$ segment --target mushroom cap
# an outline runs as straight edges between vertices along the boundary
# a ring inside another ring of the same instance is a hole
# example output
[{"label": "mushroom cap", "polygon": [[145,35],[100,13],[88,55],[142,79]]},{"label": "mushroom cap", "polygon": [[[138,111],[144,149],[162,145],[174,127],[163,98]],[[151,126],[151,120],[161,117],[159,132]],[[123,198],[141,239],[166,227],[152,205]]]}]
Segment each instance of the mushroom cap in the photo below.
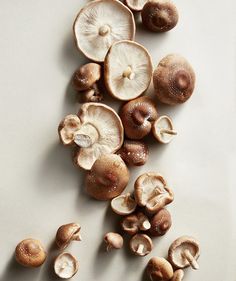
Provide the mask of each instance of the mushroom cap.
[{"label": "mushroom cap", "polygon": [[132,252],[136,255],[141,256],[145,256],[149,254],[151,252],[153,248],[153,244],[151,239],[148,235],[144,234],[137,234],[133,236],[130,241],[130,248]]},{"label": "mushroom cap", "polygon": [[88,58],[94,61],[103,62],[108,50],[113,43],[120,40],[134,40],[135,32],[135,21],[132,12],[123,4],[119,1],[113,0],[94,0],[83,7],[76,18],[73,27],[74,35],[77,48]]},{"label": "mushroom cap", "polygon": [[172,1],[168,0],[149,0],[144,6],[141,13],[142,19],[142,21],[145,27],[154,32],[164,32],[168,31],[172,29],[176,26],[177,23],[179,18],[178,11],[176,7]]},{"label": "mushroom cap", "polygon": [[182,236],[178,238],[171,244],[171,245],[168,252],[168,258],[172,265],[176,267],[181,269],[190,266],[190,264],[188,260],[183,256],[183,254],[185,250],[189,250],[191,254],[195,259],[196,260],[199,258],[200,254],[200,248],[199,243],[195,238],[188,236]]},{"label": "mushroom cap", "polygon": [[165,234],[170,228],[172,224],[171,216],[168,210],[164,208],[162,208],[157,212],[151,220],[151,224],[150,233],[151,236],[161,236]]},{"label": "mushroom cap", "polygon": [[108,200],[114,198],[121,194],[127,185],[129,180],[129,172],[124,162],[118,155],[114,154],[104,154],[97,159],[93,165],[91,169],[87,174],[86,179],[86,189],[89,195],[98,200]]},{"label": "mushroom cap", "polygon": [[112,199],[111,203],[111,207],[114,212],[120,215],[127,215],[132,213],[135,211],[137,204],[133,197],[128,193],[129,194],[124,194],[119,196]]},{"label": "mushroom cap", "polygon": [[123,238],[120,234],[112,232],[108,232],[110,233],[106,233],[104,237],[104,240],[108,247],[108,250],[112,248],[115,249],[119,249],[123,247]]},{"label": "mushroom cap", "polygon": [[171,281],[182,281],[184,276],[184,271],[181,269],[177,269],[176,272],[175,270],[172,278]]},{"label": "mushroom cap", "polygon": [[66,248],[71,241],[74,240],[80,241],[81,239],[80,235],[79,233],[81,228],[79,224],[77,223],[68,223],[70,224],[66,224],[59,227],[56,234],[56,243],[57,245],[61,250]]},{"label": "mushroom cap", "polygon": [[116,152],[122,145],[124,137],[124,131],[122,123],[120,118],[116,112],[110,107],[100,103],[86,103],[81,106],[79,114],[78,114],[81,121],[81,127],[79,132],[87,134],[91,134],[94,138],[94,142],[87,147],[82,147],[76,152],[75,157],[75,163],[79,166],[86,170],[90,170],[95,161],[103,154],[112,153]]},{"label": "mushroom cap", "polygon": [[147,265],[147,273],[151,280],[154,281],[165,281],[170,280],[173,276],[173,269],[171,265],[165,258],[158,257],[154,257],[150,259]]},{"label": "mushroom cap", "polygon": [[148,0],[125,0],[126,5],[132,10],[135,11],[141,11]]},{"label": "mushroom cap", "polygon": [[153,68],[151,58],[147,50],[141,45],[135,42],[126,40],[122,40],[117,42],[112,45],[107,54],[104,63],[104,73],[105,83],[107,88],[112,96],[120,100],[130,100],[136,98],[146,91],[150,84],[152,78]]},{"label": "mushroom cap", "polygon": [[159,174],[157,173],[151,172],[149,173],[145,173],[138,177],[135,183],[134,188],[134,193],[135,199],[139,206],[145,207],[147,211],[151,214],[153,214],[157,212],[166,205],[171,203],[173,201],[174,197],[172,190],[168,187],[166,182],[164,178]]},{"label": "mushroom cap", "polygon": [[174,129],[172,121],[170,117],[163,115],[165,116],[161,116],[153,123],[152,130],[154,137],[160,142],[164,144],[166,144],[170,143],[173,139],[176,133],[174,134],[165,133],[163,130],[169,130],[173,132],[174,132]]},{"label": "mushroom cap", "polygon": [[63,279],[69,279],[74,276],[77,272],[79,267],[79,264],[76,258],[72,255],[69,253],[65,252],[60,254],[56,257],[56,258],[54,262],[54,271],[57,276]]},{"label": "mushroom cap", "polygon": [[137,233],[139,231],[147,231],[151,226],[148,217],[141,212],[137,212],[139,213],[132,214],[125,217],[121,222],[121,226],[124,231],[131,235],[133,235]]},{"label": "mushroom cap", "polygon": [[150,133],[152,127],[152,123],[157,119],[158,115],[155,104],[150,98],[143,96],[131,101],[130,101],[123,105],[120,111],[120,116],[125,130],[125,134],[128,138],[137,140],[141,139]]},{"label": "mushroom cap", "polygon": [[186,102],[191,96],[193,92],[195,85],[195,74],[193,69],[187,60],[183,57],[179,55],[175,54],[170,54],[163,58],[158,65],[154,72],[153,77],[153,83],[157,98],[163,103],[171,105],[180,104]]},{"label": "mushroom cap", "polygon": [[60,123],[58,127],[58,132],[60,140],[62,144],[67,146],[69,145],[73,145],[74,143],[74,133],[79,130],[81,126],[81,122],[78,116],[70,114],[71,115],[67,115]]},{"label": "mushroom cap", "polygon": [[15,257],[17,262],[22,265],[26,267],[38,267],[42,265],[46,259],[47,255],[42,244],[39,240],[32,239],[31,237],[20,242],[17,246],[15,250]]}]

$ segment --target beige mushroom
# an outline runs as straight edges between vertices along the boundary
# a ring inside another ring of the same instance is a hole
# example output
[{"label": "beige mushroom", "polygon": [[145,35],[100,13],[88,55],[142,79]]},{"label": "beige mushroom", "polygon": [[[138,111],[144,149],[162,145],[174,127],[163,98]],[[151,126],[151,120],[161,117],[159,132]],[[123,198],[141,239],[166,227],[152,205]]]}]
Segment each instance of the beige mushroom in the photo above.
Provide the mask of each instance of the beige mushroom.
[{"label": "beige mushroom", "polygon": [[109,251],[112,249],[119,249],[123,247],[123,238],[120,234],[112,232],[108,232],[110,233],[106,233],[104,237],[104,240],[106,244],[106,250]]},{"label": "beige mushroom", "polygon": [[62,250],[66,248],[70,243],[72,241],[81,241],[80,230],[81,228],[79,224],[77,223],[68,223],[70,224],[66,224],[59,227],[56,234],[56,243],[58,247]]},{"label": "beige mushroom", "polygon": [[126,40],[122,40],[113,44],[109,50],[106,56],[104,63],[104,77],[106,86],[110,94],[114,97],[120,100],[130,100],[136,98],[146,91],[150,84],[152,77],[153,68],[151,58],[147,50],[141,45],[135,42]]},{"label": "beige mushroom", "polygon": [[165,180],[160,174],[151,172],[150,173],[146,173],[139,176],[135,183],[134,188],[135,189],[134,193],[135,199],[139,206],[144,207],[145,207],[148,213],[153,214],[157,213],[160,209],[169,204],[174,200],[174,195],[172,191],[167,185],[167,184]]},{"label": "beige mushroom", "polygon": [[137,12],[141,11],[148,0],[125,0],[126,5],[133,11]]},{"label": "beige mushroom", "polygon": [[170,228],[172,224],[171,216],[168,210],[164,208],[162,208],[157,212],[151,220],[151,224],[150,233],[151,236],[161,236],[165,234]]},{"label": "beige mushroom", "polygon": [[177,269],[179,270],[174,271],[173,277],[172,277],[171,281],[182,281],[184,277],[184,271],[181,269]]},{"label": "beige mushroom", "polygon": [[17,246],[15,250],[15,258],[18,263],[26,267],[38,267],[42,265],[45,261],[47,256],[46,252],[42,244],[39,240],[29,238],[20,242]]},{"label": "beige mushroom", "polygon": [[199,243],[195,238],[188,236],[181,236],[172,243],[169,249],[168,254],[168,258],[172,265],[178,268],[182,269],[189,266],[196,270],[199,268],[197,261],[200,255],[200,249]]},{"label": "beige mushroom", "polygon": [[132,197],[130,193],[129,193],[118,196],[112,199],[111,203],[111,207],[114,212],[120,215],[127,215],[132,213],[135,211],[137,204],[133,197]]},{"label": "beige mushroom", "polygon": [[62,279],[69,279],[73,277],[77,272],[79,267],[79,264],[76,258],[72,255],[70,253],[64,252],[57,256],[54,262],[54,271],[57,276]]},{"label": "beige mushroom", "polygon": [[139,232],[140,231],[146,231],[150,229],[151,225],[149,221],[148,217],[141,212],[137,212],[139,213],[129,215],[124,218],[121,222],[121,226],[123,230],[127,233],[131,235],[133,235]]},{"label": "beige mushroom", "polygon": [[88,89],[84,91],[80,92],[82,96],[82,102],[101,102],[103,100],[103,96],[100,89],[99,88],[98,84],[96,83],[94,84]]},{"label": "beige mushroom", "polygon": [[70,114],[71,115],[67,115],[60,123],[58,127],[58,131],[60,140],[63,145],[73,145],[74,143],[74,136],[75,132],[79,130],[81,127],[81,122],[78,116]]},{"label": "beige mushroom", "polygon": [[142,18],[142,22],[146,28],[154,32],[165,32],[170,30],[174,28],[177,24],[179,18],[178,11],[176,7],[172,1],[168,0],[149,0],[144,6],[141,13]]},{"label": "beige mushroom", "polygon": [[151,132],[152,127],[152,123],[156,120],[158,116],[155,104],[154,103],[150,98],[144,96],[133,100],[128,102],[122,106],[120,113],[120,115],[124,128],[126,136],[131,139],[141,139],[143,138]]},{"label": "beige mushroom", "polygon": [[162,59],[157,67],[154,72],[153,77],[153,82],[156,95],[159,100],[163,103],[171,105],[180,104],[186,102],[191,96],[193,92],[195,85],[195,74],[193,69],[187,60],[183,57],[179,55],[175,54],[170,54]]},{"label": "beige mushroom", "polygon": [[75,20],[73,28],[76,44],[78,48],[85,56],[94,61],[103,62],[106,54],[110,46],[115,42],[121,40],[133,40],[135,33],[135,24],[132,12],[123,4],[119,1],[113,0],[96,0],[89,3],[80,11]]},{"label": "beige mushroom", "polygon": [[173,126],[172,120],[167,116],[161,116],[153,123],[152,130],[154,136],[160,143],[167,144],[171,142],[174,137],[175,135],[176,137],[177,133]]},{"label": "beige mushroom", "polygon": [[151,239],[148,235],[144,234],[137,234],[133,236],[130,241],[130,248],[133,253],[138,256],[145,256],[149,254],[152,250],[153,248],[153,244]]},{"label": "beige mushroom", "polygon": [[89,195],[98,200],[108,200],[118,196],[123,192],[128,183],[129,179],[129,172],[124,162],[118,155],[114,154],[104,154],[97,159],[93,165],[91,169],[87,174],[86,179],[86,189]]},{"label": "beige mushroom", "polygon": [[165,258],[158,257],[154,257],[150,259],[147,265],[147,274],[149,277],[151,281],[166,281],[170,280],[173,276],[173,269],[171,265]]}]

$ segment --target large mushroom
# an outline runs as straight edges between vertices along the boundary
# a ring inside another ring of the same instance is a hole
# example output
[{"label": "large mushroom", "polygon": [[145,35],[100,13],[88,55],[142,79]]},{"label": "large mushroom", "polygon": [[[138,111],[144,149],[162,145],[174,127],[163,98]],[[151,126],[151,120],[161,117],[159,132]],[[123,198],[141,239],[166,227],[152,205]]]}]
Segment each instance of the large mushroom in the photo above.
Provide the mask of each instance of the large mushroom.
[{"label": "large mushroom", "polygon": [[135,24],[132,12],[123,4],[119,1],[115,0],[96,0],[89,3],[80,11],[75,20],[73,28],[76,44],[78,48],[85,56],[94,61],[103,62],[106,54],[111,45],[115,42],[121,40],[133,40],[135,33]]}]

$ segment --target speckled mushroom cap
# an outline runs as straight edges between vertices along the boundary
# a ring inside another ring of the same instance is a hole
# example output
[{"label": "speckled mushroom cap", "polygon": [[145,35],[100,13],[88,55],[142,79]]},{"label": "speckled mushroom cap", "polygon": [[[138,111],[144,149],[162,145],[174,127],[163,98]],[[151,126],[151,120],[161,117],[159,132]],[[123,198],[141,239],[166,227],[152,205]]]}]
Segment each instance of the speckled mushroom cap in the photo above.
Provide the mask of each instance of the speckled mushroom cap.
[{"label": "speckled mushroom cap", "polygon": [[81,240],[80,231],[81,228],[79,224],[77,223],[68,223],[70,224],[66,224],[59,227],[56,234],[56,242],[57,246],[61,249],[65,249],[72,240],[80,241]]},{"label": "speckled mushroom cap", "polygon": [[170,280],[173,276],[173,269],[171,265],[165,258],[158,257],[154,257],[150,259],[147,265],[147,273],[151,280],[154,281],[166,281]]}]

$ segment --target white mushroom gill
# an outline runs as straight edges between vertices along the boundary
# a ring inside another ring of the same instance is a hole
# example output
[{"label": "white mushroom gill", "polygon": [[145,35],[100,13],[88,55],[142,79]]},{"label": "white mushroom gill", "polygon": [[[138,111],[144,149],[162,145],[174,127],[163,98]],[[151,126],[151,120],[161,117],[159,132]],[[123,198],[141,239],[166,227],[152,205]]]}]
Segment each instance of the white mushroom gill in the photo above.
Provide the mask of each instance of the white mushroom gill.
[{"label": "white mushroom gill", "polygon": [[127,4],[130,8],[134,10],[141,11],[143,7],[146,3],[148,0],[126,0]]}]

